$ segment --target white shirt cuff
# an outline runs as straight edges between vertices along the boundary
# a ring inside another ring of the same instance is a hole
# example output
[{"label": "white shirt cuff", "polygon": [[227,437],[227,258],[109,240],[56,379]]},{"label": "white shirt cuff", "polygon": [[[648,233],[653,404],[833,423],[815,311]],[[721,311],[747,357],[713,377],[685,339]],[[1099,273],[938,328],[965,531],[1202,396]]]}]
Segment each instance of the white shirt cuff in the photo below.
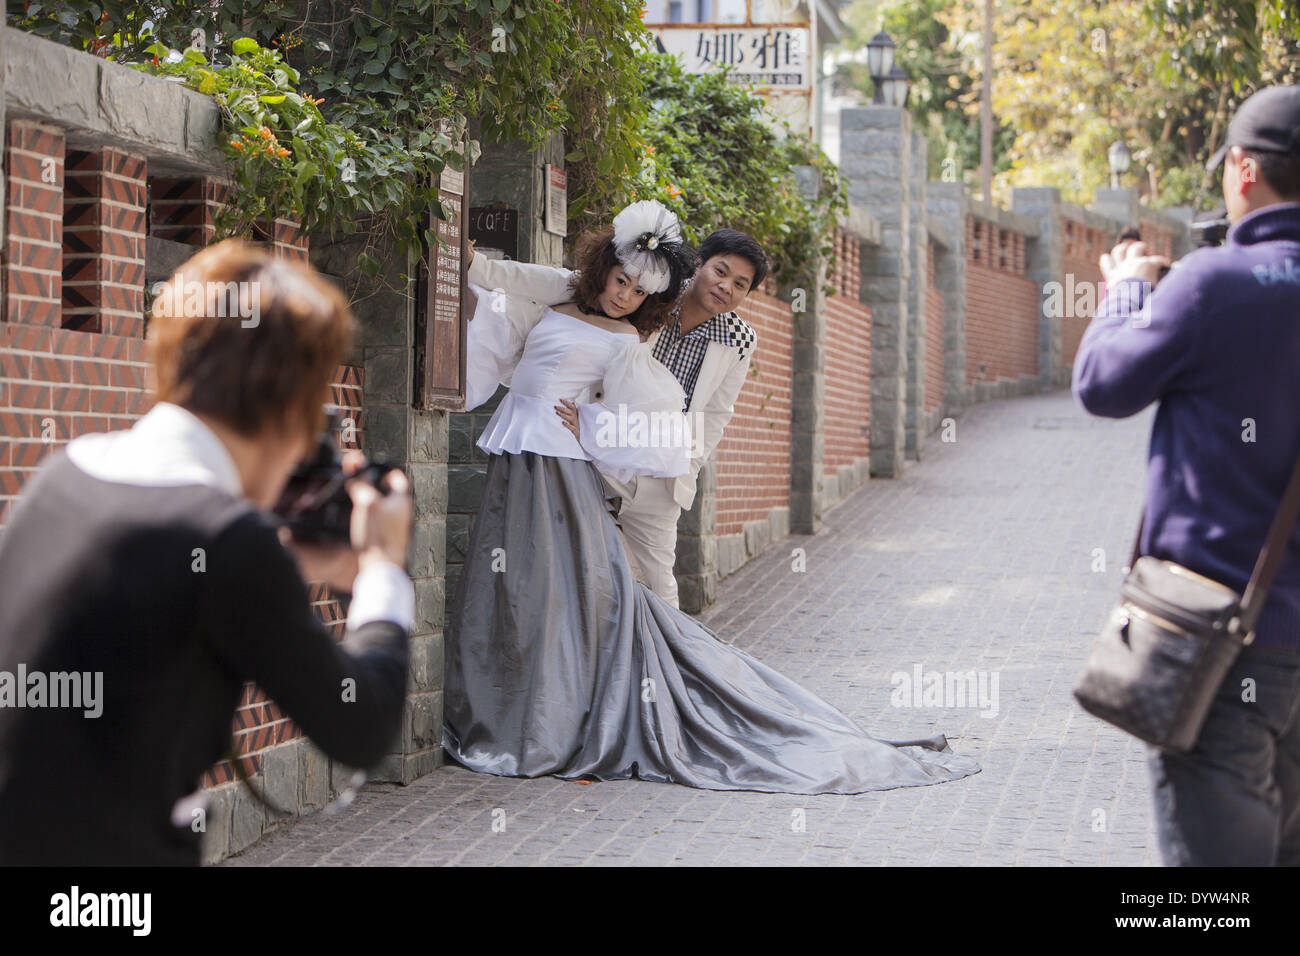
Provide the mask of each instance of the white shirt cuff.
[{"label": "white shirt cuff", "polygon": [[409,631],[413,623],[414,611],[414,589],[411,580],[399,566],[390,562],[379,562],[370,565],[361,571],[354,582],[352,599],[347,620],[347,629],[353,630],[373,621],[391,621]]}]

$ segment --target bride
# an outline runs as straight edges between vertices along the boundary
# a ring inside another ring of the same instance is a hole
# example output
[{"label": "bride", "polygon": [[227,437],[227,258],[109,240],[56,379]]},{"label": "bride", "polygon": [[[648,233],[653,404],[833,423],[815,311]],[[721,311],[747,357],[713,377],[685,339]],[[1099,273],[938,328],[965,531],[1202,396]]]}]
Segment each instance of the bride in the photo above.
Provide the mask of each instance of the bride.
[{"label": "bride", "polygon": [[469,276],[476,303],[467,338],[467,409],[483,404],[502,383],[510,388],[477,442],[490,455],[483,503],[474,523],[462,577],[446,632],[444,746],[449,757],[474,770],[502,775],[661,781],[709,789],[801,793],[850,793],[946,782],[980,771],[975,761],[949,751],[944,738],[893,744],[870,737],[834,707],[733,646],[635,580],[613,516],[617,504],[599,472],[623,479],[638,473],[673,478],[690,468],[690,450],[682,387],[642,341],[665,321],[694,263],[673,214],[658,203],[642,201],[625,209],[603,231],[585,236],[577,249],[571,301],[551,308],[476,284],[472,259]]}]

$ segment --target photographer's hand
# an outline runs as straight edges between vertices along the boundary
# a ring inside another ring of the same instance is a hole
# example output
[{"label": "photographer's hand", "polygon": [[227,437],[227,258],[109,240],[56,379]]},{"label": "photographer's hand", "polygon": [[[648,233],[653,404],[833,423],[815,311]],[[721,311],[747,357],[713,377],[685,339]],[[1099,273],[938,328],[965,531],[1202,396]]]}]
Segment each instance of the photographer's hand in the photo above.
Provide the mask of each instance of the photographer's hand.
[{"label": "photographer's hand", "polygon": [[[409,482],[401,471],[393,470],[381,479],[390,489],[387,494],[382,494],[375,488],[363,482],[352,481],[346,486],[353,501],[353,509],[351,531],[353,548],[358,557],[360,571],[375,562],[389,562],[405,570],[413,513],[413,506]],[[349,457],[345,455],[344,466],[349,472],[356,469],[347,468]]]},{"label": "photographer's hand", "polygon": [[1124,279],[1137,278],[1154,285],[1159,281],[1161,268],[1171,266],[1169,257],[1150,254],[1148,246],[1143,241],[1126,240],[1117,244],[1110,253],[1104,253],[1100,258],[1100,266],[1104,279],[1109,287]]}]

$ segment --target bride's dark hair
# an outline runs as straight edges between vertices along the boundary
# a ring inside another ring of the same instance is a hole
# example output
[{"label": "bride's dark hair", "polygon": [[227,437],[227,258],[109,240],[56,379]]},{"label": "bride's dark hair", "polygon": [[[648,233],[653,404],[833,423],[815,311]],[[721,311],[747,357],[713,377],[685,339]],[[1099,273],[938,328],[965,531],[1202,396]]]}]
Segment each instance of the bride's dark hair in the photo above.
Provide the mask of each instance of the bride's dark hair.
[{"label": "bride's dark hair", "polygon": [[[577,241],[574,251],[574,274],[570,284],[576,302],[588,309],[600,309],[598,298],[604,292],[608,275],[612,268],[621,264],[616,254],[613,240],[614,228],[610,225],[599,230],[586,232]],[[664,326],[681,292],[684,281],[694,274],[696,264],[694,252],[683,242],[661,246],[670,275],[668,288],[659,293],[647,295],[637,310],[626,317],[631,322],[643,339]]]}]

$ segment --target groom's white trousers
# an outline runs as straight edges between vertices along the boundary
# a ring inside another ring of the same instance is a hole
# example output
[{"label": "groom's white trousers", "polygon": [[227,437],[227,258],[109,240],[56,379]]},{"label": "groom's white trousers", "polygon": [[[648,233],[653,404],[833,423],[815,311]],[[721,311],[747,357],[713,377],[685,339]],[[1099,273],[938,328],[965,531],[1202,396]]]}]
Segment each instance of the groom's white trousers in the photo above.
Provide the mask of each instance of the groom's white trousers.
[{"label": "groom's white trousers", "polygon": [[616,519],[622,532],[627,551],[639,579],[673,607],[679,607],[677,582],[673,572],[676,555],[677,524],[682,510],[671,495],[674,480],[639,476],[633,482],[625,484],[603,475],[607,486],[622,497],[622,504]]}]

